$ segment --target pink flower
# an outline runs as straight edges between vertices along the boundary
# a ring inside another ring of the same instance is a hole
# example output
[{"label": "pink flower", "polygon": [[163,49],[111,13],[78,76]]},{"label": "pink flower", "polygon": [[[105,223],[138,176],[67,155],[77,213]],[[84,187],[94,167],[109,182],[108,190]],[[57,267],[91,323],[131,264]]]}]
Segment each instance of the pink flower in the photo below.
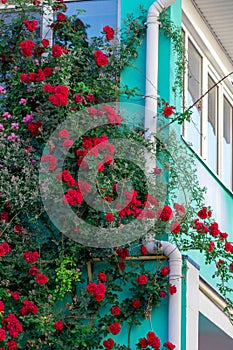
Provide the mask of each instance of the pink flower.
[{"label": "pink flower", "polygon": [[27,99],[21,98],[19,102],[19,104],[26,106],[27,101],[25,100]]},{"label": "pink flower", "polygon": [[19,129],[19,124],[17,123],[12,123],[11,126],[11,130],[15,129]]}]

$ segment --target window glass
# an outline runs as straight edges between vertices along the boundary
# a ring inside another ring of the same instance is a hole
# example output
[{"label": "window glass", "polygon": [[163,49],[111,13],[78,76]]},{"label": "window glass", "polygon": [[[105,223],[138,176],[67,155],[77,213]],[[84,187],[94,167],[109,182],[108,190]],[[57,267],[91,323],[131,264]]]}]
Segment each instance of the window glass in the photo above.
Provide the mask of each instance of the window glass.
[{"label": "window glass", "polygon": [[[0,20],[2,20],[3,21],[5,25],[10,25],[13,21],[17,21],[22,18],[20,14],[17,10],[13,9],[9,10],[4,10],[4,9],[0,11]],[[39,39],[41,34],[41,20],[42,20],[40,12],[36,10],[32,10],[30,11],[26,11],[25,15],[26,15],[29,20],[36,20],[38,21],[38,25],[36,30],[35,33],[35,39]],[[10,31],[8,31],[7,35],[9,36],[11,35]]]},{"label": "window glass", "polygon": [[90,24],[90,28],[88,28],[87,33],[88,33],[88,37],[99,36],[102,31],[104,26],[108,25],[116,29],[117,23],[117,11],[118,7],[117,0],[94,0],[90,1],[72,1],[66,2],[68,9],[66,13],[69,15],[75,14],[78,9],[87,11],[76,15],[77,17],[82,20],[84,24]]},{"label": "window glass", "polygon": [[[201,96],[202,90],[202,58],[201,56],[191,42],[189,40],[188,47],[188,101],[188,106],[190,106]],[[187,139],[192,145],[195,151],[199,153],[201,152],[201,110],[200,105],[195,105],[192,109],[192,114],[190,123],[187,123],[187,128],[186,135]]]},{"label": "window glass", "polygon": [[[218,99],[218,88],[217,86],[215,87],[209,91],[208,96],[208,163],[211,168],[216,172],[218,171],[217,166],[217,121]],[[209,76],[208,77],[208,90],[215,84],[214,80]]]},{"label": "window glass", "polygon": [[223,119],[223,141],[222,158],[223,178],[223,182],[230,188],[231,188],[232,182],[232,111],[233,109],[231,105],[225,97],[224,96],[223,114],[224,112]]}]

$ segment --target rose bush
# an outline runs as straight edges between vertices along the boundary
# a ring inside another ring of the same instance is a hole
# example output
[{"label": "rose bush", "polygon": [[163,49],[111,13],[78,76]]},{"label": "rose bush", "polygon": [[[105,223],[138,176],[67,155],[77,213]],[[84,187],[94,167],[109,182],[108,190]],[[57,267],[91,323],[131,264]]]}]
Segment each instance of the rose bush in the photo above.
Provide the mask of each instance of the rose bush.
[{"label": "rose bush", "polygon": [[[111,105],[122,93],[129,97],[136,94],[137,90],[120,85],[120,72],[137,56],[137,50],[145,33],[145,12],[139,18],[129,17],[122,32],[118,33],[106,24],[99,38],[88,39],[85,25],[75,16],[66,16],[66,5],[61,1],[55,2],[17,1],[16,16],[9,22],[9,11],[1,13],[0,92],[0,151],[1,155],[0,198],[0,261],[1,265],[0,296],[0,346],[5,349],[130,349],[130,334],[134,326],[140,324],[152,308],[165,301],[167,295],[176,293],[176,287],[168,283],[169,268],[158,262],[156,269],[152,272],[144,262],[139,264],[129,259],[133,247],[137,247],[133,254],[137,256],[148,255],[140,240],[124,247],[116,246],[104,249],[86,247],[69,238],[57,229],[50,220],[44,208],[41,196],[42,189],[53,200],[51,189],[61,183],[63,187],[62,201],[79,217],[96,228],[121,228],[136,220],[141,222],[146,231],[148,223],[153,223],[151,231],[159,239],[164,232],[169,233],[181,249],[195,248],[205,253],[207,262],[216,261],[216,276],[221,276],[221,290],[224,294],[230,290],[227,284],[232,275],[232,245],[211,216],[211,210],[204,205],[203,190],[199,188],[193,171],[187,175],[188,156],[183,154],[180,161],[179,143],[172,134],[168,140],[161,135],[156,135],[156,147],[142,136],[143,129],[131,129],[124,122],[124,115]],[[148,193],[145,177],[135,164],[123,162],[116,157],[114,141],[116,137],[135,141],[152,153],[158,164],[150,174],[152,192]],[[77,120],[79,129],[89,120],[105,120],[108,125],[90,130],[77,140],[74,139],[74,127],[61,129],[56,136],[56,142],[50,137],[57,125],[76,116],[83,116]],[[158,117],[165,125],[176,118],[183,121],[186,116],[175,111],[174,107],[162,100]],[[38,14],[43,15],[51,6],[54,13],[54,18],[48,25],[48,31],[52,32],[54,38],[38,36]],[[138,348],[160,348],[160,341],[156,334],[150,331],[138,341]],[[86,201],[93,187],[97,187],[98,197],[104,210],[93,209]],[[130,326],[127,346],[117,344],[114,336],[121,333],[126,324]],[[87,263],[100,259],[98,272],[86,279]],[[40,162],[44,173],[55,175],[56,182],[46,183],[39,181]],[[180,181],[185,194],[192,194],[192,198],[177,204],[176,197]],[[104,160],[96,162],[97,182],[88,172],[92,167],[90,159],[97,159],[100,154]],[[117,199],[121,183],[123,183],[121,201],[113,211],[109,205]],[[61,167],[59,155],[65,152],[67,156],[60,173],[56,170]],[[77,174],[80,170],[87,171],[85,181],[79,180]],[[82,232],[82,228],[74,225],[72,234],[76,237]],[[175,345],[168,341],[163,344],[164,348],[174,349]],[[43,148],[48,142],[48,152],[43,155]],[[133,179],[133,187],[128,185],[127,178]],[[170,173],[168,183],[163,180]],[[125,287],[130,290],[125,297]],[[100,268],[103,261],[107,266]]]}]

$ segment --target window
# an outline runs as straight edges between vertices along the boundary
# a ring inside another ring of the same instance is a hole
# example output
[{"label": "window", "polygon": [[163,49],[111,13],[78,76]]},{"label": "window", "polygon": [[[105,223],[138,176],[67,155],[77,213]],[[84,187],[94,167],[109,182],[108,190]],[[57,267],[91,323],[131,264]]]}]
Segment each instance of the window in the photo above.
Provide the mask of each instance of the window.
[{"label": "window", "polygon": [[[232,85],[224,80],[219,85],[218,82],[223,78],[224,74],[218,71],[216,62],[204,48],[199,39],[197,43],[184,25],[183,32],[186,51],[187,65],[186,74],[184,78],[184,94],[185,108],[192,106],[192,113],[190,122],[185,122],[183,129],[183,137],[194,151],[199,155],[209,168],[223,183],[228,189],[233,190],[233,90]],[[204,96],[196,105],[195,103],[203,94]]]},{"label": "window", "polygon": [[217,173],[218,171],[217,148],[217,132],[218,104],[218,88],[216,85],[213,89],[213,87],[215,84],[214,80],[209,76],[208,77],[208,90],[210,90],[208,94],[208,136],[207,134],[208,145],[207,156],[208,154],[207,162],[210,167]]},{"label": "window", "polygon": [[118,2],[117,0],[88,0],[86,1],[67,1],[66,4],[68,8],[66,14],[71,15],[75,14],[78,9],[85,10],[85,12],[77,13],[78,18],[82,20],[86,24],[90,24],[90,28],[88,30],[88,37],[99,36],[104,26],[108,25],[116,29],[117,24]]},{"label": "window", "polygon": [[233,159],[232,161],[233,155],[232,131],[233,127],[233,108],[225,96],[224,95],[223,109],[224,107],[223,114],[223,135],[222,156],[222,167],[223,171],[222,175],[224,183],[230,188],[232,185],[232,175]]},{"label": "window", "polygon": [[[190,40],[189,39],[188,46],[188,106],[193,105],[196,100],[201,96],[202,88],[202,58]],[[201,108],[196,104],[192,109],[192,119],[186,130],[186,136],[189,141],[192,145],[195,150],[199,153],[201,152],[201,140],[200,136],[201,130]]]}]

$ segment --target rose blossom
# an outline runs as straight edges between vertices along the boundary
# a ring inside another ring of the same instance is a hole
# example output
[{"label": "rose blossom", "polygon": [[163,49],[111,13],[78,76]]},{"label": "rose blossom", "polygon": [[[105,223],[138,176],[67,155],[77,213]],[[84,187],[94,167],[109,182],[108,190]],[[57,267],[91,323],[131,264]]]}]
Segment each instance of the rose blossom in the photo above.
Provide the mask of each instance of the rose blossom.
[{"label": "rose blossom", "polygon": [[108,339],[103,341],[103,345],[106,350],[111,350],[113,347],[115,343],[113,339],[112,338],[108,338]]},{"label": "rose blossom", "polygon": [[121,311],[120,307],[116,306],[113,306],[111,309],[111,314],[115,316],[116,316],[120,315]]},{"label": "rose blossom", "polygon": [[136,278],[138,279],[136,279],[139,285],[146,285],[148,281],[148,277],[145,275],[141,275]]},{"label": "rose blossom", "polygon": [[40,284],[44,284],[48,282],[48,277],[44,274],[38,274],[36,280],[37,283]]},{"label": "rose blossom", "polygon": [[57,331],[62,331],[64,326],[63,322],[61,321],[63,320],[59,320],[55,322],[54,327]]},{"label": "rose blossom", "polygon": [[120,324],[118,322],[114,322],[114,323],[110,325],[107,327],[109,331],[110,332],[114,335],[118,334],[120,332],[121,328]]}]

